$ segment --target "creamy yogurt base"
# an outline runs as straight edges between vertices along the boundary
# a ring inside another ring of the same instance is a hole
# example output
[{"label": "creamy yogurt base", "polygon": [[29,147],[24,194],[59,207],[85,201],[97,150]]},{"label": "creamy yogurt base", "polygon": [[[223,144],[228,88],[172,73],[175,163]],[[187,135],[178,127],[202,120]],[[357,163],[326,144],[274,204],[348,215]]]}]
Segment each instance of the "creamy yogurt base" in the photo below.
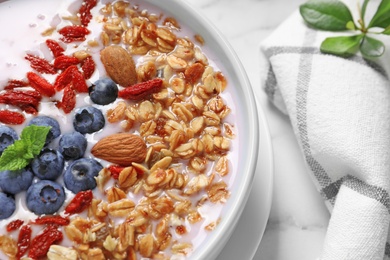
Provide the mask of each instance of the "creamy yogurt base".
[{"label": "creamy yogurt base", "polygon": [[[29,1],[23,0],[4,1],[0,6],[0,24],[4,25],[0,37],[0,72],[0,86],[4,86],[9,79],[24,79],[27,72],[32,70],[24,57],[28,53],[52,59],[52,55],[44,43],[47,37],[43,37],[41,33],[51,27],[61,28],[71,23],[61,18],[76,13],[82,1],[78,0],[53,1],[47,0]],[[198,209],[204,219],[200,222],[191,225],[186,221],[182,222],[186,227],[188,232],[183,236],[171,231],[174,240],[192,243],[195,251],[204,241],[210,231],[205,231],[205,226],[223,217],[222,212],[225,204],[212,204],[208,202]],[[100,61],[100,51],[104,46],[92,47],[88,46],[87,41],[98,40],[102,26],[99,11],[108,1],[101,1],[98,6],[92,9],[94,16],[88,27],[91,32],[83,43],[68,44],[64,54],[70,55],[76,51],[88,49],[98,67],[88,82],[88,85],[107,75]],[[72,122],[74,111],[66,115],[51,102],[42,101],[39,110],[39,115],[45,115],[55,118],[60,124],[62,134],[74,131]],[[15,196],[17,210],[9,219],[0,221],[0,235],[7,234],[4,227],[13,220],[20,219],[27,222],[38,217],[26,208],[24,199],[25,191]],[[238,147],[237,138],[231,141],[231,147],[228,153],[230,172],[222,179],[228,184],[228,188],[232,188],[234,180],[237,176]],[[92,147],[100,138],[123,131],[118,124],[111,124],[106,121],[104,129],[98,133],[86,135],[88,142],[87,152],[84,157],[92,156],[89,152]],[[225,121],[234,126],[237,122],[234,115],[236,108],[231,90],[230,84],[221,95],[224,101],[231,109],[231,113]],[[93,104],[87,94],[77,94],[77,107],[88,105],[93,105],[101,109],[104,115],[120,101],[119,99],[111,105],[103,106]],[[214,62],[213,55],[206,45],[201,47],[207,56],[210,65],[214,67],[215,71],[223,71],[223,66]],[[183,37],[187,36],[194,42],[193,37],[195,33],[185,26],[185,21],[179,21],[181,29],[177,34]],[[154,13],[162,13],[156,8],[137,1],[129,1],[132,5],[137,4],[142,8]],[[66,189],[66,200],[59,212],[63,212],[64,208],[75,195]],[[32,116],[25,113],[26,121],[22,126],[11,126],[20,134],[23,126],[29,122]],[[55,31],[49,38],[59,41],[60,35]],[[48,75],[43,76],[50,82],[54,82],[56,75]],[[0,104],[0,109],[15,109],[7,105]],[[60,244],[65,245],[71,244],[64,235],[64,241]],[[129,194],[130,199],[136,201],[140,197]],[[54,99],[60,100],[62,94],[58,91]],[[34,228],[33,238],[42,228]],[[17,232],[11,232],[10,236],[17,240]],[[111,163],[97,159],[105,166]],[[0,250],[0,259],[7,258]],[[55,147],[58,142],[58,138],[51,146]],[[137,60],[141,57],[133,57],[138,66]],[[193,199],[198,200],[202,194]],[[239,134],[235,127],[235,135]],[[57,182],[62,183],[61,177]],[[24,17],[24,19],[17,19],[17,17]],[[131,132],[136,131],[132,128]]]}]

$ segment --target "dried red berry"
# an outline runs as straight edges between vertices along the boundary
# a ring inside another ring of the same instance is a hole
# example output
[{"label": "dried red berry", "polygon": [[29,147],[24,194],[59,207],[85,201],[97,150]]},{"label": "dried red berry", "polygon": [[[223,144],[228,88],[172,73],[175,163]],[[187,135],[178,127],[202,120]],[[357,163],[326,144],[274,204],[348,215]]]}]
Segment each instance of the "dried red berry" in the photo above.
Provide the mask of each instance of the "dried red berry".
[{"label": "dried red berry", "polygon": [[86,27],[82,26],[74,25],[70,25],[72,26],[66,26],[59,30],[58,32],[63,36],[60,40],[66,43],[69,43],[77,41],[84,41],[86,38],[86,34],[87,36],[90,32]]},{"label": "dried red berry", "polygon": [[23,225],[21,229],[18,236],[17,247],[18,247],[17,256],[18,259],[22,257],[26,253],[30,246],[31,237],[32,231],[31,227],[28,225]]},{"label": "dried red berry", "polygon": [[118,96],[125,99],[132,100],[140,100],[153,93],[157,92],[161,89],[163,81],[159,78],[156,78],[151,80],[133,85],[126,88],[120,91],[119,90]]},{"label": "dried red berry", "polygon": [[71,66],[70,66],[62,72],[62,73],[58,75],[54,83],[54,87],[57,91],[61,90],[66,87],[66,86],[72,82],[73,74],[74,71],[78,70],[77,66],[73,65]]},{"label": "dried red berry", "polygon": [[11,222],[7,224],[6,228],[7,232],[11,232],[16,230],[20,228],[23,225],[24,221],[19,219],[12,221]]},{"label": "dried red berry", "polygon": [[51,51],[54,57],[56,58],[62,55],[65,50],[64,49],[59,43],[51,39],[47,39],[49,40],[46,40],[46,44]]},{"label": "dried red berry", "polygon": [[83,26],[87,26],[92,18],[91,9],[97,5],[97,0],[84,0],[79,10],[80,17],[81,23]]},{"label": "dried red berry", "polygon": [[25,58],[26,60],[30,61],[30,67],[34,69],[40,73],[47,74],[56,74],[57,72],[53,65],[48,62],[47,60],[34,55],[28,54],[27,54]]},{"label": "dried red berry", "polygon": [[83,71],[83,75],[85,79],[90,79],[96,68],[96,65],[92,57],[90,56],[88,56],[88,57],[84,59],[81,66],[81,70]]},{"label": "dried red berry", "polygon": [[7,110],[0,110],[0,122],[5,124],[14,125],[19,125],[23,123],[24,123],[25,119],[24,115],[18,112],[11,111]]},{"label": "dried red berry", "polygon": [[72,56],[67,56],[63,55],[58,57],[54,60],[54,64],[53,64],[55,69],[63,70],[67,68],[72,65],[76,65],[80,62],[77,58]]},{"label": "dried red berry", "polygon": [[118,179],[121,171],[125,168],[125,167],[114,165],[110,165],[108,168],[109,172],[110,170],[111,175],[114,179]]},{"label": "dried red berry", "polygon": [[55,90],[53,85],[52,85],[44,78],[37,74],[33,72],[28,72],[27,74],[27,78],[30,84],[30,86],[37,90],[37,91],[43,95],[50,97],[51,97],[55,94]]},{"label": "dried red berry", "polygon": [[36,219],[33,223],[33,224],[44,225],[49,225],[53,224],[56,225],[65,226],[69,225],[70,221],[69,219],[58,215],[55,215],[51,216],[43,216]]},{"label": "dried red berry", "polygon": [[4,87],[4,90],[10,90],[12,89],[25,87],[29,85],[30,84],[26,81],[18,80],[10,80],[6,83],[8,84]]},{"label": "dried red berry", "polygon": [[41,94],[38,92],[34,90],[35,91],[24,91],[12,90],[8,90],[0,94],[0,103],[5,104],[16,106],[20,108],[24,111],[30,114],[35,114],[37,113],[39,104],[41,100]]},{"label": "dried red berry", "polygon": [[79,93],[88,93],[88,87],[86,83],[85,79],[82,73],[77,69],[78,70],[74,70],[72,74],[72,85],[74,90]]},{"label": "dried red berry", "polygon": [[49,225],[44,229],[42,233],[39,234],[31,241],[30,248],[28,255],[30,258],[37,259],[46,256],[47,253],[51,245],[57,242],[60,242],[63,238],[63,234],[55,227],[57,226]]},{"label": "dried red berry", "polygon": [[81,191],[77,193],[70,203],[69,203],[65,209],[65,213],[69,214],[73,214],[80,213],[86,209],[87,208],[88,208],[91,203],[93,198],[93,194],[91,190],[86,190],[88,191]]},{"label": "dried red berry", "polygon": [[66,114],[70,113],[75,107],[76,105],[76,94],[74,90],[72,88],[70,83],[69,85],[65,87],[62,99],[59,103],[58,101],[56,105],[59,109],[60,107],[64,112]]}]

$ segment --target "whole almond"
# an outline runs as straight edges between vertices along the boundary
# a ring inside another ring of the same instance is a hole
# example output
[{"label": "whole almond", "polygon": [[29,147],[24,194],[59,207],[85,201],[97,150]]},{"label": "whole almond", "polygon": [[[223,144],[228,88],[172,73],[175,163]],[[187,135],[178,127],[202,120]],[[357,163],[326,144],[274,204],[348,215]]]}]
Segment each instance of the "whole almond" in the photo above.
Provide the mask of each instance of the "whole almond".
[{"label": "whole almond", "polygon": [[111,45],[103,49],[100,53],[101,60],[109,77],[118,84],[124,87],[127,87],[136,83],[137,83],[137,76],[135,64],[133,59],[130,53],[123,48],[115,45]]},{"label": "whole almond", "polygon": [[120,133],[118,134],[114,134],[103,138],[95,144],[91,150],[91,153],[96,157],[107,161],[113,163],[123,166],[131,166],[132,162],[141,163],[145,160],[147,151],[146,145],[144,141],[140,136],[128,133]]}]

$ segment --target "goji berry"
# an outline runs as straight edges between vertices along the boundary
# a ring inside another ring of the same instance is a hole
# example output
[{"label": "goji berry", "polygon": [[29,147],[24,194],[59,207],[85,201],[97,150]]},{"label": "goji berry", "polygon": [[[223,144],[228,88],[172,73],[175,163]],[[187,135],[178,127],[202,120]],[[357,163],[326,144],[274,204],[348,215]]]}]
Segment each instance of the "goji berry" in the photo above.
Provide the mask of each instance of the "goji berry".
[{"label": "goji berry", "polygon": [[90,79],[93,74],[96,68],[96,65],[92,57],[90,56],[89,56],[82,61],[81,70],[83,71],[83,75],[85,79]]},{"label": "goji berry", "polygon": [[57,107],[62,109],[66,115],[67,114],[69,113],[75,108],[76,104],[76,94],[74,90],[72,88],[70,83],[69,85],[65,87],[63,94],[62,100],[56,104]]},{"label": "goji berry", "polygon": [[25,87],[29,85],[30,84],[26,81],[18,80],[14,80],[14,79],[12,80],[8,80],[7,84],[4,88],[4,90],[10,90],[12,89]]},{"label": "goji berry", "polygon": [[59,30],[58,32],[63,36],[60,40],[66,43],[69,43],[77,41],[84,41],[86,38],[86,34],[87,36],[90,32],[86,27],[82,26],[74,25],[69,25],[71,26],[66,26]]},{"label": "goji berry", "polygon": [[81,23],[82,25],[87,26],[92,18],[91,9],[97,5],[97,0],[84,0],[79,10],[80,17]]},{"label": "goji berry", "polygon": [[38,108],[33,106],[21,106],[20,108],[25,112],[28,114],[37,115],[38,112]]},{"label": "goji berry", "polygon": [[29,249],[30,245],[32,230],[30,226],[28,225],[23,225],[21,229],[18,236],[17,246],[18,248],[17,254],[17,258],[21,258],[27,251]]},{"label": "goji berry", "polygon": [[66,87],[66,86],[72,82],[73,74],[74,71],[78,70],[77,66],[73,65],[67,68],[61,73],[58,75],[54,83],[54,87],[57,91],[61,90]]},{"label": "goji berry", "polygon": [[118,96],[125,99],[132,100],[140,100],[144,98],[153,93],[157,92],[161,89],[163,81],[159,78],[156,78],[151,80],[133,85],[126,88],[120,91],[119,90]]},{"label": "goji berry", "polygon": [[24,221],[19,219],[12,221],[11,222],[7,224],[6,228],[7,232],[11,232],[16,230],[20,228],[23,225]]},{"label": "goji berry", "polygon": [[72,85],[74,90],[79,93],[88,93],[88,87],[86,83],[86,81],[82,73],[77,69],[78,70],[74,70],[72,74]]},{"label": "goji berry", "polygon": [[81,191],[77,193],[70,203],[66,206],[65,211],[65,213],[69,214],[73,214],[80,213],[86,209],[91,203],[93,198],[93,194],[91,190],[86,190],[88,191]]},{"label": "goji berry", "polygon": [[39,217],[33,222],[31,223],[41,225],[52,224],[56,225],[65,226],[69,225],[70,221],[69,219],[58,215],[55,215],[51,216],[47,216]]},{"label": "goji berry", "polygon": [[108,168],[109,172],[110,170],[111,175],[114,179],[118,179],[119,177],[120,172],[126,167],[124,167],[116,165],[110,165]]},{"label": "goji berry", "polygon": [[63,55],[64,49],[57,41],[51,39],[47,39],[46,42],[47,47],[50,49],[54,57],[56,58],[62,55]]},{"label": "goji berry", "polygon": [[0,110],[0,122],[5,124],[14,125],[18,125],[22,124],[25,120],[25,119],[24,115],[18,112],[7,110]]},{"label": "goji berry", "polygon": [[67,68],[72,65],[76,65],[80,62],[77,58],[72,56],[67,56],[63,55],[56,58],[55,57],[54,64],[53,64],[55,69],[63,70]]},{"label": "goji berry", "polygon": [[53,65],[48,62],[47,60],[34,55],[28,54],[25,57],[26,60],[30,61],[30,67],[34,69],[40,73],[52,74],[56,74],[57,72]]},{"label": "goji berry", "polygon": [[42,233],[39,234],[31,241],[30,248],[28,255],[30,258],[37,259],[46,256],[47,253],[51,245],[57,242],[59,242],[63,239],[63,235],[55,226],[49,225],[44,229]]},{"label": "goji berry", "polygon": [[6,91],[0,95],[0,103],[16,106],[20,108],[24,111],[31,114],[35,114],[37,113],[39,104],[41,100],[41,96],[39,92],[35,91],[24,91],[12,90],[8,90]]},{"label": "goji berry", "polygon": [[36,90],[43,95],[50,97],[51,97],[55,94],[55,90],[53,85],[52,85],[44,78],[37,74],[33,72],[28,72],[27,74],[27,78],[30,84],[30,86]]}]

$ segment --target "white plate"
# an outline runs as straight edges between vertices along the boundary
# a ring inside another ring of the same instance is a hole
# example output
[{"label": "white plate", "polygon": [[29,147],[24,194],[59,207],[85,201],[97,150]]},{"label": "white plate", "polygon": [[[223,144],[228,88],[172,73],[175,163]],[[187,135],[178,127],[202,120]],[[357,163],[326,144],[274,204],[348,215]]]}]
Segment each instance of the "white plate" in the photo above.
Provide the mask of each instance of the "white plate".
[{"label": "white plate", "polygon": [[241,259],[246,260],[253,259],[264,233],[271,207],[272,197],[273,173],[273,161],[272,146],[267,123],[258,100],[256,100],[258,109],[260,139],[258,160],[257,164],[255,177],[253,181],[253,185],[247,203],[238,223],[230,239],[216,260],[237,259]]}]

